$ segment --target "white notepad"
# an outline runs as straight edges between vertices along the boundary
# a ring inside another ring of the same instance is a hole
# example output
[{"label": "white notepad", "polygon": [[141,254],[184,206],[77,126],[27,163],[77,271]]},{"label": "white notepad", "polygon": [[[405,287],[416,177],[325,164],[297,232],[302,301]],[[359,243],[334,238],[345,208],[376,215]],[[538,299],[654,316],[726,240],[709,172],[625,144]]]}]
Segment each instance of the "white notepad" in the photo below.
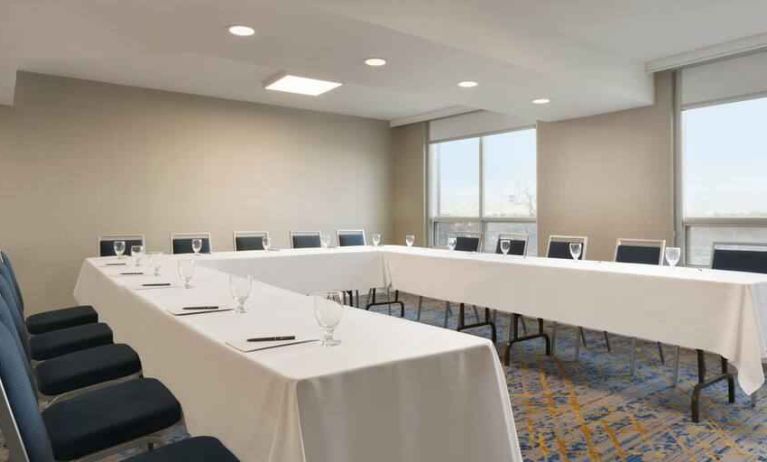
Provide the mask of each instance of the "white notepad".
[{"label": "white notepad", "polygon": [[251,352],[290,346],[292,345],[307,344],[319,341],[316,339],[297,338],[293,340],[278,341],[249,342],[245,339],[230,340],[226,341],[226,344],[242,352]]}]

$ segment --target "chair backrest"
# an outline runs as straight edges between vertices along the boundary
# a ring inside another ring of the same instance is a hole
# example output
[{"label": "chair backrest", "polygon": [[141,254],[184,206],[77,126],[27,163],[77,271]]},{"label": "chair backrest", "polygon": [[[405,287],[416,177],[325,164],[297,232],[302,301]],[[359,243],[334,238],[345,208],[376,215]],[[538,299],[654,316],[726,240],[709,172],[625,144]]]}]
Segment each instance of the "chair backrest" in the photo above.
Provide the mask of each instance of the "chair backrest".
[{"label": "chair backrest", "polygon": [[582,251],[579,260],[584,260],[586,257],[588,242],[588,237],[584,236],[576,236],[550,235],[548,241],[546,255],[549,258],[568,259],[572,259],[569,247],[569,243],[582,243]]},{"label": "chair backrest", "polygon": [[712,269],[748,272],[767,274],[767,243],[714,243],[712,255]]},{"label": "chair backrest", "polygon": [[269,233],[265,231],[234,231],[233,235],[234,243],[234,250],[237,251],[264,250],[263,243],[264,238],[269,236]]},{"label": "chair backrest", "polygon": [[318,248],[322,246],[321,241],[321,231],[295,231],[297,232],[290,231],[290,237],[291,247],[295,249],[304,248]]},{"label": "chair backrest", "polygon": [[212,252],[211,235],[208,231],[201,233],[172,233],[170,238],[171,240],[171,250],[173,254],[187,254],[194,253],[192,247],[192,239],[201,239],[202,243],[201,254],[208,254]]},{"label": "chair backrest", "polygon": [[19,333],[10,310],[12,309],[0,295],[0,324],[4,325],[12,334],[17,347],[26,359],[24,362],[27,374],[31,383],[35,384],[35,378],[28,355],[23,343],[21,334]]},{"label": "chair backrest", "polygon": [[98,238],[99,254],[100,257],[115,256],[114,247],[114,241],[125,241],[125,255],[131,255],[131,247],[135,245],[145,245],[145,239],[143,235],[134,234],[132,235],[124,234],[126,235],[113,235],[101,236]]},{"label": "chair backrest", "polygon": [[12,451],[10,460],[15,460],[35,462],[53,462],[54,458],[49,436],[38,407],[38,403],[34,389],[25,371],[24,360],[21,353],[16,346],[11,333],[4,325],[0,324],[0,381],[2,385],[2,396],[0,400],[0,423],[4,436]]},{"label": "chair backrest", "polygon": [[510,233],[508,234],[500,234],[497,241],[496,252],[498,254],[502,254],[501,245],[501,240],[508,240],[510,243],[510,248],[507,255],[513,255],[522,256],[526,255],[528,241],[530,237],[526,234],[516,233]]},{"label": "chair backrest", "polygon": [[12,293],[12,288],[4,276],[0,275],[0,298],[7,307],[7,311],[9,312],[16,330],[21,340],[25,352],[29,355],[29,339],[24,320],[21,312],[14,300]]},{"label": "chair backrest", "polygon": [[662,240],[634,239],[619,238],[616,243],[614,262],[658,265],[662,265],[664,256],[664,252],[666,241]]},{"label": "chair backrest", "polygon": [[476,252],[480,251],[481,241],[481,234],[462,234],[457,236],[456,237],[456,244],[455,249],[456,251],[471,252]]},{"label": "chair backrest", "polygon": [[360,229],[361,230],[337,230],[337,239],[339,247],[352,246],[366,246],[366,238],[365,231]]},{"label": "chair backrest", "polygon": [[0,250],[0,273],[6,274],[7,278],[11,281],[17,295],[19,305],[23,313],[24,305],[23,296],[10,258],[4,250]]}]

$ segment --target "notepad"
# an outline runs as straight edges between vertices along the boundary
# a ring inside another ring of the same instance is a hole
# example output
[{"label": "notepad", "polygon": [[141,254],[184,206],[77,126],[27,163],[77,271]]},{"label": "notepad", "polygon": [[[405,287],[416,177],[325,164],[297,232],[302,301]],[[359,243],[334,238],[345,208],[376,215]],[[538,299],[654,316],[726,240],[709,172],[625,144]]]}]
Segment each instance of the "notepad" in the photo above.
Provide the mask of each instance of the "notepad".
[{"label": "notepad", "polygon": [[246,338],[241,338],[239,339],[229,340],[224,343],[242,352],[251,352],[286,347],[294,345],[307,344],[317,342],[320,340],[316,339],[298,338],[294,340],[285,341],[263,342],[248,342]]}]

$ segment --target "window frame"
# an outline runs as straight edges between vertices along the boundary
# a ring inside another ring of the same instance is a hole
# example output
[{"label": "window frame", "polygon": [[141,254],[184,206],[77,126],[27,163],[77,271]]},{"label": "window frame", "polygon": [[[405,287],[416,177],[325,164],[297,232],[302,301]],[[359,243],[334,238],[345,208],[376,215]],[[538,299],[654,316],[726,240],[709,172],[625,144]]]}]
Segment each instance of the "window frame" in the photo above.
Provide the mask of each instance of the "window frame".
[{"label": "window frame", "polygon": [[[426,147],[427,161],[427,221],[428,247],[434,247],[439,223],[478,223],[483,242],[487,234],[487,225],[491,223],[514,223],[525,224],[534,223],[537,235],[538,195],[538,171],[537,166],[538,158],[537,141],[535,154],[536,170],[536,217],[489,217],[484,214],[485,210],[484,201],[485,195],[484,172],[485,168],[484,149],[484,138],[490,136],[529,130],[535,130],[537,139],[537,124],[458,137],[434,140],[429,140]],[[432,149],[433,145],[449,142],[478,138],[479,183],[478,206],[478,216],[440,216],[441,197],[439,167],[439,156],[435,156]]]}]

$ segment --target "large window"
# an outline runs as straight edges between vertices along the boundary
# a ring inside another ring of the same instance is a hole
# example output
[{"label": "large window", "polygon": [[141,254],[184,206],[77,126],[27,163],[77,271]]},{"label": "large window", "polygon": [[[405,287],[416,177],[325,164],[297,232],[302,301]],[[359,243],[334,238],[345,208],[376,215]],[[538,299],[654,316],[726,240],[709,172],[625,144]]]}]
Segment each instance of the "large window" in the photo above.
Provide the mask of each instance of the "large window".
[{"label": "large window", "polygon": [[683,218],[688,264],[706,266],[710,263],[713,242],[767,242],[767,97],[749,100],[684,109],[681,116],[682,130],[682,200]]},{"label": "large window", "polygon": [[536,129],[525,129],[505,133],[458,140],[432,143],[430,147],[430,214],[433,233],[430,240],[434,246],[445,246],[449,235],[464,233],[482,233],[484,251],[494,251],[499,234],[508,233],[524,233],[529,235],[529,254],[535,254],[537,247],[536,214]]}]

